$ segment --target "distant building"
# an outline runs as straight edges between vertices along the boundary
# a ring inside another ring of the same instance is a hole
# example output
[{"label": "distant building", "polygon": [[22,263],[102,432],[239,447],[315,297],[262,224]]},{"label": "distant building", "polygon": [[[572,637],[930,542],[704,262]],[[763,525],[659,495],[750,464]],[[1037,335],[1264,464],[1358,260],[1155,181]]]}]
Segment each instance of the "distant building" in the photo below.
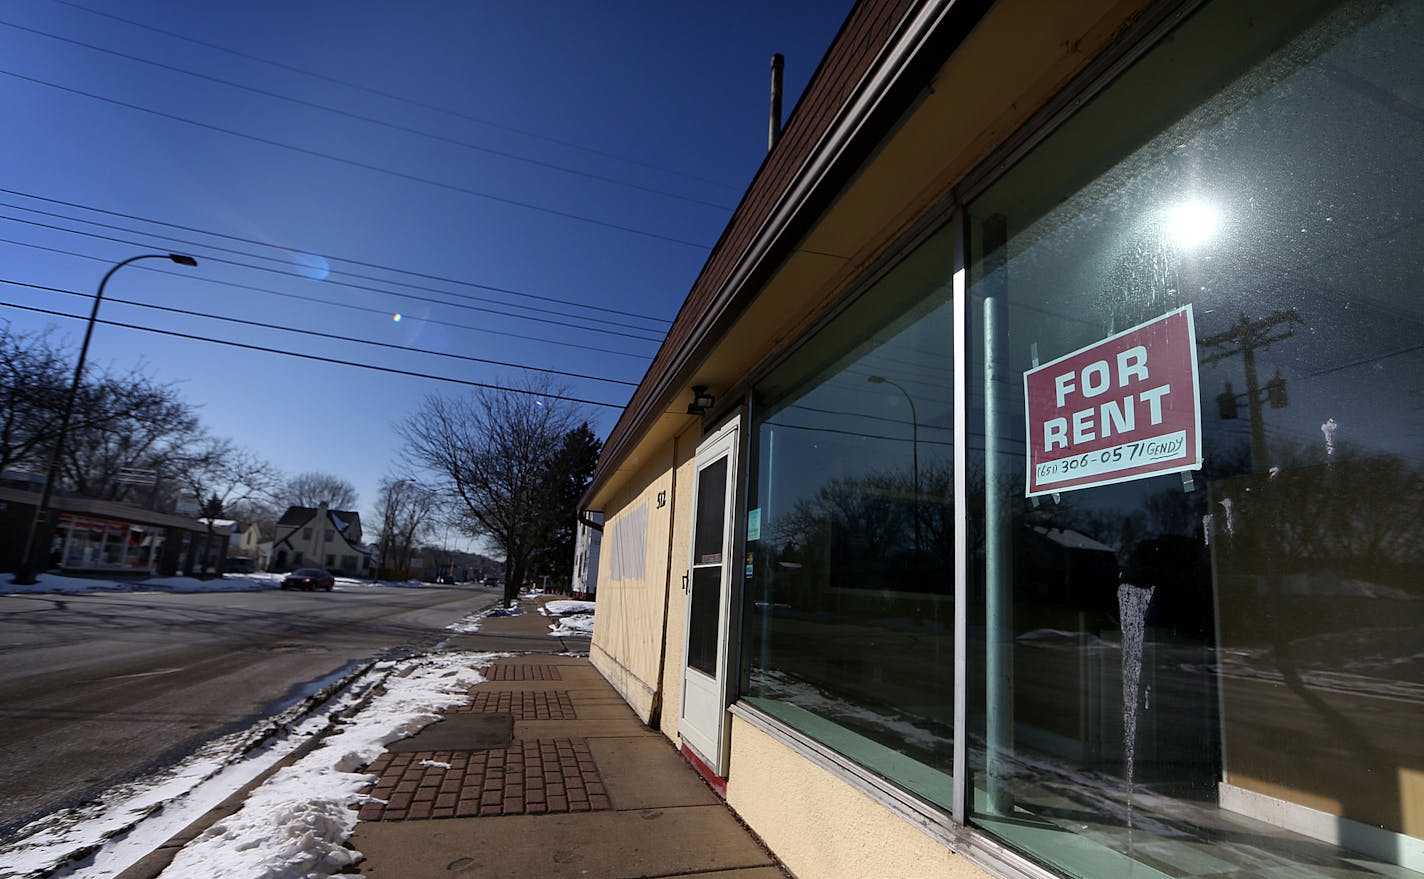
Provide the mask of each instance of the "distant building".
[{"label": "distant building", "polygon": [[360,576],[366,573],[369,564],[370,550],[361,544],[362,533],[359,512],[331,510],[323,503],[317,508],[291,506],[278,521],[268,570],[280,572],[302,567],[318,567],[350,576]]},{"label": "distant building", "polygon": [[[144,576],[189,574],[213,567],[215,558],[220,563],[228,536],[217,534],[210,547],[206,524],[189,517],[154,511],[123,503],[57,494],[51,497],[48,534],[42,527],[36,542],[47,549],[35,559],[41,570],[56,569],[69,573],[101,573]],[[39,497],[39,481],[32,482],[9,472],[0,479],[0,565],[0,570],[15,570]]]},{"label": "distant building", "polygon": [[599,512],[585,514],[588,521],[580,519],[576,532],[574,568],[571,590],[574,598],[594,598],[596,590],[602,535],[603,514]]}]

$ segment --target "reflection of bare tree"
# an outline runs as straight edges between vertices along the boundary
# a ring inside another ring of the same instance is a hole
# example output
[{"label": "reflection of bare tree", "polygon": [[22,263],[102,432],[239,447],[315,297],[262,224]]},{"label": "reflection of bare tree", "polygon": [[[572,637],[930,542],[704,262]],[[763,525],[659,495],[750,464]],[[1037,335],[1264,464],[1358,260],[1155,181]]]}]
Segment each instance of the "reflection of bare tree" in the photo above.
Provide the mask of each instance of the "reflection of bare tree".
[{"label": "reflection of bare tree", "polygon": [[[1339,801],[1343,815],[1394,829],[1401,827],[1398,790],[1392,786],[1402,766],[1418,771],[1424,760],[1417,736],[1421,705],[1396,697],[1375,701],[1370,679],[1418,681],[1424,669],[1417,641],[1424,596],[1416,574],[1424,555],[1424,476],[1396,456],[1362,453],[1339,444],[1329,456],[1317,448],[1276,448],[1282,466],[1272,474],[1255,474],[1217,481],[1211,488],[1217,504],[1232,503],[1234,527],[1216,532],[1215,574],[1224,646],[1230,655],[1248,656],[1246,671],[1276,674],[1294,699],[1265,717],[1259,713],[1260,685],[1226,680],[1228,763],[1234,772]],[[1271,751],[1258,751],[1250,744],[1265,731],[1294,735],[1293,760],[1309,772],[1280,767]],[[1322,675],[1356,682],[1342,691],[1320,688],[1315,682]]]},{"label": "reflection of bare tree", "polygon": [[1253,497],[1245,499],[1244,509],[1271,526],[1253,529],[1244,536],[1260,560],[1276,559],[1285,569],[1311,573],[1330,571],[1340,575],[1393,583],[1397,588],[1424,596],[1424,585],[1413,573],[1424,560],[1424,475],[1393,456],[1355,456],[1342,446],[1328,465],[1319,450],[1295,451],[1290,462]]},{"label": "reflection of bare tree", "polygon": [[[943,589],[943,583],[927,583],[952,569],[954,541],[951,468],[945,464],[932,464],[919,473],[920,499],[916,502],[913,474],[908,470],[891,469],[832,480],[821,486],[814,496],[802,499],[769,529],[770,551],[798,553],[801,562],[814,569],[824,566],[825,582],[835,585],[915,591]],[[914,535],[921,534],[921,549],[916,552]]]},{"label": "reflection of bare tree", "polygon": [[1273,572],[1300,582],[1294,588],[1308,593],[1328,587],[1311,587],[1303,581],[1331,578],[1335,592],[1355,590],[1357,599],[1412,595],[1424,598],[1424,586],[1416,575],[1424,556],[1424,475],[1396,456],[1359,454],[1342,445],[1328,462],[1318,449],[1289,449],[1277,452],[1285,464],[1274,475],[1231,479],[1218,482],[1217,497],[1232,499],[1237,526],[1221,549],[1233,575],[1262,576]]}]

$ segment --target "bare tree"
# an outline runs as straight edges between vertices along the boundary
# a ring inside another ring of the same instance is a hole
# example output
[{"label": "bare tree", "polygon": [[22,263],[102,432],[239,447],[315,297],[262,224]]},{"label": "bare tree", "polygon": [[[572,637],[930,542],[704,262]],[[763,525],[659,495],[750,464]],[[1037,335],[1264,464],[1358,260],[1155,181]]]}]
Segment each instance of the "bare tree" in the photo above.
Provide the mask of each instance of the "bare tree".
[{"label": "bare tree", "polygon": [[[276,540],[276,524],[283,511],[278,509],[270,497],[258,496],[232,502],[225,508],[226,517],[244,524],[252,524],[257,526],[259,534],[259,542],[268,542]],[[255,552],[251,552],[255,560],[259,555]]]},{"label": "bare tree", "polygon": [[[141,364],[124,373],[88,370],[76,390],[73,411],[57,473],[61,484],[88,497],[111,500],[134,500],[135,485],[120,476],[126,468],[166,473],[183,450],[202,436],[195,408],[182,400],[175,385],[158,383]],[[50,459],[72,373],[69,355],[46,332],[21,335],[0,324],[0,470],[22,465],[41,471]],[[157,500],[158,487],[137,490],[151,503]]]},{"label": "bare tree", "polygon": [[357,490],[352,483],[336,475],[315,471],[307,471],[296,476],[287,481],[279,497],[286,505],[316,508],[324,501],[333,510],[350,510],[355,508],[359,498]]},{"label": "bare tree", "polygon": [[548,502],[548,475],[565,436],[581,419],[579,411],[547,396],[554,391],[546,384],[527,384],[521,387],[486,390],[455,399],[428,395],[415,414],[395,427],[406,442],[405,453],[410,462],[426,468],[438,478],[441,489],[456,502],[463,530],[471,536],[487,538],[505,553],[504,604],[512,604],[529,569],[531,557],[544,547],[551,515],[557,515]]},{"label": "bare tree", "polygon": [[63,397],[69,381],[66,359],[61,349],[50,340],[48,334],[24,334],[13,332],[8,324],[0,325],[0,471],[22,464],[30,464],[42,469],[44,457],[42,453],[57,430]]},{"label": "bare tree", "polygon": [[439,497],[436,492],[412,479],[385,476],[379,486],[379,497],[375,511],[379,529],[378,548],[378,579],[381,571],[408,572],[412,556],[418,543],[428,530],[439,506]]},{"label": "bare tree", "polygon": [[140,366],[125,374],[103,376],[82,387],[76,409],[90,414],[86,422],[68,433],[60,468],[64,483],[84,496],[113,500],[155,499],[157,491],[153,481],[146,489],[125,478],[125,471],[141,470],[152,471],[155,480],[174,471],[186,448],[202,439],[202,429],[196,410],[179,396],[176,386],[156,383]]},{"label": "bare tree", "polygon": [[271,496],[278,487],[278,473],[271,464],[250,451],[236,447],[227,439],[207,438],[186,452],[179,463],[178,480],[201,503],[203,516],[207,521],[207,544],[209,554],[214,546],[214,519],[223,517],[228,507],[243,501]]}]

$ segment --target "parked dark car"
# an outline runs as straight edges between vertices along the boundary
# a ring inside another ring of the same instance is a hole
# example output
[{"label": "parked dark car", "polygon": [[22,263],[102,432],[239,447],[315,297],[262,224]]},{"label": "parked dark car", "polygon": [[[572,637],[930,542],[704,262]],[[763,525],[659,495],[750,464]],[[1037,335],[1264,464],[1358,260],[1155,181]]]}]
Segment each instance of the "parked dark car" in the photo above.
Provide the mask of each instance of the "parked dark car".
[{"label": "parked dark car", "polygon": [[295,589],[309,591],[314,591],[320,589],[330,592],[334,587],[334,577],[324,569],[303,568],[295,570],[283,579],[280,586],[282,590]]},{"label": "parked dark car", "polygon": [[230,573],[256,573],[256,564],[252,559],[245,557],[228,557],[225,561],[225,572]]}]

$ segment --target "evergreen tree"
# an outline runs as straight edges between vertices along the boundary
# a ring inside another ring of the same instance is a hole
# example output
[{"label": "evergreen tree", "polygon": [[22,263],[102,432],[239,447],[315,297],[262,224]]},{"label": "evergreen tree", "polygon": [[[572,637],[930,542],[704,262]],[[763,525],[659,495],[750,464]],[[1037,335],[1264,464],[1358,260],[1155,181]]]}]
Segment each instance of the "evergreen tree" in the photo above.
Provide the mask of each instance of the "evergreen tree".
[{"label": "evergreen tree", "polygon": [[534,564],[534,573],[548,576],[553,583],[568,584],[572,579],[577,527],[578,503],[590,484],[603,445],[592,431],[588,423],[584,422],[564,435],[560,448],[551,461],[545,480],[544,493],[548,511],[547,526],[540,552]]}]

